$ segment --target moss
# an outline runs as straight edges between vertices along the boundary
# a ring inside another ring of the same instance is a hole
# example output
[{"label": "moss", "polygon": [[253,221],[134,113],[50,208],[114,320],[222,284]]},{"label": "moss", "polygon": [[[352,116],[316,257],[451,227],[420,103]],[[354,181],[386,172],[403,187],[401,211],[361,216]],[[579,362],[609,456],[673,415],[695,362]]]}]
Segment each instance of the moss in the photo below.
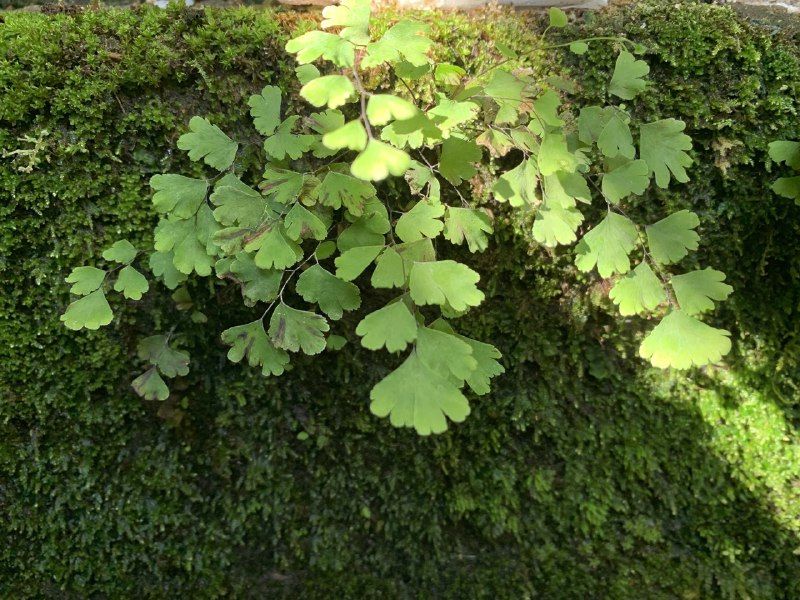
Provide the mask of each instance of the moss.
[{"label": "moss", "polygon": [[[798,322],[798,208],[770,194],[764,147],[774,137],[797,137],[798,52],[794,42],[753,27],[723,7],[648,2],[607,12],[576,27],[587,35],[619,32],[646,44],[656,84],[637,109],[637,118],[683,117],[697,143],[692,183],[645,197],[635,209],[646,216],[666,206],[688,206],[702,213],[705,258],[728,273],[738,293],[715,318],[735,332],[738,352],[728,373],[675,378],[644,369],[635,357],[636,327],[621,327],[601,289],[587,295],[566,251],[547,255],[505,223],[489,251],[473,259],[490,300],[463,327],[502,348],[507,371],[490,397],[475,399],[470,420],[443,436],[421,440],[368,415],[366,392],[389,366],[351,342],[342,353],[299,361],[293,372],[274,380],[227,362],[213,332],[242,320],[239,305],[198,285],[190,290],[210,318],[206,327],[181,326],[195,362],[176,397],[161,405],[141,402],[127,390],[137,366],[130,350],[137,336],[176,319],[167,294],[152,293],[142,307],[118,307],[121,321],[103,332],[69,333],[57,321],[69,297],[62,277],[75,265],[90,263],[119,235],[145,243],[153,226],[146,183],[152,173],[189,167],[173,145],[191,114],[207,114],[233,135],[248,135],[241,99],[267,82],[288,85],[292,66],[281,50],[288,31],[308,26],[314,15],[250,10],[90,11],[56,15],[6,14],[0,41],[0,140],[5,148],[30,147],[23,135],[47,142],[31,174],[9,158],[0,163],[0,325],[0,502],[4,515],[0,553],[0,596],[16,598],[46,597],[525,597],[798,597],[798,474],[795,390]],[[535,38],[538,21],[491,9],[473,16],[451,13],[426,15],[453,57],[473,65],[485,64],[497,39],[524,51],[524,64],[538,73],[570,71],[582,84],[581,99],[595,100],[613,62],[611,48],[600,46],[577,63],[546,63]],[[782,375],[763,372],[781,355]]]}]

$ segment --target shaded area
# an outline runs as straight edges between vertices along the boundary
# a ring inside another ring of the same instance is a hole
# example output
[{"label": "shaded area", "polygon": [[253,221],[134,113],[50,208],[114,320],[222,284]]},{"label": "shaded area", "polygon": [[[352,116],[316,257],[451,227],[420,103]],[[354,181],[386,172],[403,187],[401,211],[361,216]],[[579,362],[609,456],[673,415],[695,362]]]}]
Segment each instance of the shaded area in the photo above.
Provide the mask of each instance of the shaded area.
[{"label": "shaded area", "polygon": [[[141,403],[127,387],[138,366],[129,356],[138,336],[178,319],[167,294],[154,294],[106,331],[76,334],[64,331],[57,319],[69,296],[63,278],[71,267],[91,259],[121,234],[141,243],[153,225],[145,183],[152,173],[186,168],[185,157],[169,150],[191,114],[207,114],[232,134],[246,135],[248,124],[242,100],[268,80],[285,85],[292,68],[279,48],[297,16],[243,10],[207,13],[145,10],[52,16],[7,15],[0,67],[0,145],[25,148],[24,135],[47,140],[31,173],[6,158],[1,164],[0,250],[0,507],[1,511],[0,594],[4,597],[168,596],[305,597],[599,597],[632,598],[717,597],[793,598],[799,595],[797,464],[778,460],[797,444],[790,422],[770,413],[760,421],[739,410],[775,401],[790,418],[796,409],[794,395],[777,402],[764,373],[779,355],[787,366],[779,385],[795,385],[797,288],[792,281],[799,259],[796,209],[768,194],[771,175],[761,165],[771,138],[795,135],[799,67],[794,43],[751,28],[725,9],[689,5],[679,18],[665,3],[613,11],[586,31],[620,30],[647,43],[657,89],[643,99],[640,118],[684,115],[698,144],[698,163],[723,163],[694,170],[692,184],[649,197],[636,210],[658,214],[662,207],[692,206],[703,219],[704,258],[727,272],[739,292],[717,319],[737,334],[730,374],[672,378],[644,368],[635,356],[638,322],[619,323],[601,285],[575,274],[569,251],[535,252],[499,213],[497,238],[487,253],[471,259],[489,296],[484,308],[458,324],[465,333],[494,342],[504,353],[507,371],[490,397],[474,400],[472,417],[446,435],[423,440],[369,415],[367,390],[391,367],[352,341],[341,353],[297,361],[292,373],[273,380],[227,362],[214,333],[248,318],[232,288],[191,287],[210,318],[204,328],[181,326],[195,362],[173,398],[160,405]],[[482,62],[496,39],[523,50],[533,48],[531,22],[506,14],[437,17],[433,30],[465,64]],[[586,78],[583,93],[590,100],[614,61],[611,49],[599,47],[572,69]],[[774,444],[756,453],[748,434]],[[485,34],[475,41],[476,18]],[[722,153],[720,139],[735,144]]]}]

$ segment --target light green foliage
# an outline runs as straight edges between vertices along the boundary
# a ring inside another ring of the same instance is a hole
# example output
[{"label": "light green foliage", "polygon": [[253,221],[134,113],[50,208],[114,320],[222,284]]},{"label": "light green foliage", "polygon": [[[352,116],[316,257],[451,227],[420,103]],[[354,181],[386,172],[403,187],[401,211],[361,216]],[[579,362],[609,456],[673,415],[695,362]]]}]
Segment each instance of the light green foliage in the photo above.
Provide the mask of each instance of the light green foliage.
[{"label": "light green foliage", "polygon": [[216,185],[210,197],[210,201],[218,207],[213,210],[214,219],[221,225],[226,226],[237,225],[248,229],[257,227],[268,213],[267,202],[259,193],[243,183],[235,176],[229,174],[222,178]]},{"label": "light green foliage", "polygon": [[711,327],[680,310],[673,310],[656,326],[644,340],[640,348],[640,353],[642,357],[651,361],[654,366],[661,368],[671,367],[681,369],[715,363],[730,350],[731,345],[729,332]]},{"label": "light green foliage", "polygon": [[490,216],[484,210],[448,206],[443,230],[444,238],[454,244],[461,244],[466,241],[470,252],[480,252],[488,248],[488,239],[487,234],[493,234]]},{"label": "light green foliage", "polygon": [[336,276],[346,281],[351,281],[357,278],[375,259],[380,254],[384,247],[383,245],[372,245],[368,246],[357,246],[349,249],[343,252],[335,259],[336,271]]},{"label": "light green foliage", "polygon": [[296,286],[296,290],[306,301],[318,304],[321,310],[334,320],[340,319],[345,311],[350,311],[358,309],[361,303],[359,289],[356,285],[338,278],[319,265],[313,265],[302,273],[298,279]]},{"label": "light green foliage", "polygon": [[226,357],[233,362],[238,363],[246,356],[251,367],[261,366],[263,376],[273,375],[278,376],[282,374],[289,363],[289,355],[285,350],[275,347],[267,336],[261,319],[250,323],[230,328],[222,332],[221,337],[223,343],[231,346]]},{"label": "light green foliage", "polygon": [[634,248],[637,238],[637,232],[633,223],[625,216],[609,211],[604,219],[584,236],[576,247],[576,265],[580,270],[588,272],[596,266],[601,277],[606,278],[616,273],[625,274],[630,268],[629,255]]},{"label": "light green foliage", "polygon": [[[257,266],[252,256],[245,252],[238,252],[230,264],[228,277],[236,278],[242,285],[242,293],[246,300],[252,304],[258,301],[266,302],[274,300],[278,296],[283,273],[283,271],[275,269],[263,269]],[[218,277],[224,276],[218,272]]]},{"label": "light green foliage", "polygon": [[292,131],[300,117],[295,114],[282,122],[278,127],[275,133],[269,137],[264,142],[264,149],[270,156],[276,160],[282,160],[287,157],[290,159],[295,160],[299,158],[310,149],[315,140],[312,135],[294,135]]},{"label": "light green foliage", "polygon": [[293,352],[301,351],[310,355],[317,354],[325,350],[325,340],[324,333],[329,330],[329,325],[323,317],[312,312],[294,309],[281,302],[275,309],[270,320],[269,332],[269,338],[276,347]]},{"label": "light green foliage", "polygon": [[169,396],[169,389],[155,367],[152,367],[146,371],[132,381],[131,385],[135,392],[144,399],[150,401],[165,401]]},{"label": "light green foliage", "polygon": [[232,140],[215,125],[211,124],[207,119],[195,116],[189,121],[190,132],[183,135],[179,138],[177,145],[179,149],[187,151],[191,160],[202,160],[211,167],[221,171],[231,166],[235,158],[238,148],[238,144]]},{"label": "light green foliage", "polygon": [[[199,323],[207,317],[194,307],[195,284],[179,287],[190,278],[215,276],[207,288],[228,303],[232,297],[215,288],[231,284],[257,319],[221,332],[231,362],[246,361],[265,375],[280,375],[288,368],[290,351],[313,355],[342,348],[352,322],[364,348],[405,354],[399,367],[376,384],[370,395],[372,412],[399,427],[413,427],[420,435],[445,432],[449,421],[460,422],[471,412],[465,393],[488,394],[492,378],[504,372],[497,348],[458,334],[444,318],[455,319],[485,301],[476,270],[439,254],[445,240],[474,253],[487,250],[498,208],[481,202],[505,203],[501,219],[525,220],[535,241],[550,247],[575,242],[585,218],[583,207],[599,200],[609,209],[603,220],[586,225],[575,251],[578,269],[608,278],[620,274],[609,295],[623,315],[651,314],[667,302],[671,311],[645,339],[640,353],[658,367],[699,365],[720,359],[727,336],[693,318],[730,294],[719,272],[667,273],[664,269],[697,248],[697,216],[681,210],[646,228],[646,236],[626,214],[626,199],[646,192],[652,178],[663,188],[674,178],[685,182],[691,144],[682,122],[667,118],[635,128],[627,105],[582,107],[563,101],[558,90],[575,93],[579,85],[561,77],[537,78],[520,65],[523,55],[499,41],[494,49],[502,58],[474,73],[461,64],[443,63],[425,25],[402,17],[377,38],[371,28],[369,0],[347,0],[323,10],[322,31],[307,31],[284,45],[295,58],[300,98],[319,110],[308,115],[284,114],[281,88],[269,85],[246,100],[254,133],[238,133],[247,143],[239,157],[239,144],[205,118],[193,117],[177,144],[196,164],[190,176],[171,172],[152,176],[153,207],[160,215],[149,260],[151,272],[174,292],[175,308]],[[94,329],[111,321],[105,268],[78,267],[68,280],[82,297],[70,305],[62,317],[67,327]],[[152,336],[140,348],[140,357],[151,365],[132,385],[148,400],[164,400],[171,394],[162,378],[186,374],[189,356],[169,347],[168,336]],[[606,92],[628,102],[647,87],[648,64],[622,49]],[[138,251],[121,241],[102,255],[121,266],[112,289],[129,299],[140,299],[150,285],[133,263]],[[355,320],[344,318],[346,311],[359,311],[367,289],[396,290],[396,300]],[[684,334],[699,340],[695,350],[673,349],[673,340]],[[549,10],[550,28],[564,28],[568,20],[562,10]],[[385,73],[408,86],[375,86],[375,75]],[[776,145],[774,160],[794,161],[791,146]],[[571,44],[573,53],[586,52],[585,40]],[[255,131],[262,137],[262,153],[252,141]],[[264,160],[263,169],[254,168],[252,154]],[[629,274],[632,257],[640,264]],[[499,162],[513,166],[503,173]]]},{"label": "light green foliage", "polygon": [[156,251],[151,254],[149,258],[149,265],[150,269],[155,276],[160,278],[164,284],[168,289],[175,289],[188,278],[187,275],[177,270],[174,264],[174,254],[171,252],[162,252]]},{"label": "light green foliage", "polygon": [[361,151],[366,147],[368,138],[367,133],[363,125],[360,121],[354,120],[326,133],[321,140],[324,146],[332,150],[350,149],[351,150]]},{"label": "light green foliage", "polygon": [[507,202],[513,207],[520,207],[528,203],[532,204],[535,200],[535,194],[538,183],[538,172],[533,159],[526,159],[514,168],[499,176],[493,188],[493,192],[496,199],[501,202]]},{"label": "light green foliage", "polygon": [[603,196],[610,202],[616,204],[631,194],[641,195],[650,184],[648,165],[642,160],[633,160],[613,169],[604,175],[601,183]]},{"label": "light green foliage", "polygon": [[388,352],[395,352],[402,351],[417,338],[418,326],[417,322],[403,300],[399,300],[365,316],[356,329],[356,333],[362,337],[361,343],[365,347],[372,350],[378,350],[385,347]]},{"label": "light green foliage", "polygon": [[121,269],[114,285],[114,290],[122,293],[127,299],[137,300],[141,299],[142,295],[149,290],[149,285],[146,279],[140,272],[130,265],[127,265]]},{"label": "light green foliage", "polygon": [[[800,170],[800,142],[784,141],[776,141],[769,144],[769,154],[771,159],[780,164],[784,164],[796,171]],[[795,200],[800,205],[800,176],[794,176],[792,177],[780,177],[773,183],[772,190],[778,195]]]},{"label": "light green foliage", "polygon": [[549,23],[550,27],[559,28],[567,27],[568,19],[566,13],[560,9],[556,7],[551,7],[548,11],[548,15]]},{"label": "light green foliage", "polygon": [[302,87],[300,91],[301,96],[314,106],[318,107],[327,106],[332,109],[345,104],[351,97],[355,91],[353,84],[349,78],[342,75],[328,75],[311,80]]},{"label": "light green foliage", "polygon": [[130,264],[136,257],[138,252],[134,246],[127,240],[119,240],[101,254],[106,261],[116,262],[122,264]]},{"label": "light green foliage", "polygon": [[362,62],[363,67],[370,68],[388,62],[396,62],[402,59],[414,66],[420,66],[428,63],[427,53],[433,42],[426,36],[428,27],[421,23],[408,20],[404,20],[392,26],[378,41],[367,44],[367,53]]},{"label": "light green foliage", "polygon": [[618,56],[612,78],[609,87],[609,93],[626,100],[631,100],[646,88],[647,82],[644,78],[649,72],[649,66],[645,61],[637,60],[630,52],[623,50]]},{"label": "light green foliage", "polygon": [[325,176],[317,191],[319,200],[322,205],[335,209],[345,208],[349,214],[357,217],[362,214],[365,201],[375,196],[375,189],[373,185],[366,181],[352,177],[346,174],[330,170]]},{"label": "light green foliage", "polygon": [[733,291],[732,287],[724,283],[725,273],[709,268],[697,270],[672,277],[670,281],[675,293],[676,299],[682,311],[688,315],[694,315],[713,310],[715,301],[724,301]]},{"label": "light green foliage", "polygon": [[175,174],[168,174],[164,175],[154,175],[150,181],[150,185],[156,192],[153,196],[153,206],[159,212],[172,214],[181,219],[191,218],[197,211],[205,199],[208,187],[208,183],[204,180],[186,177]]},{"label": "light green foliage", "polygon": [[379,181],[387,178],[390,174],[394,176],[402,176],[411,165],[411,159],[407,153],[372,138],[367,144],[365,149],[354,160],[351,167],[351,172],[354,176],[367,181]]},{"label": "light green foliage", "polygon": [[694,230],[699,224],[699,219],[695,213],[687,210],[683,210],[672,214],[652,225],[647,226],[646,231],[650,252],[654,259],[660,263],[667,264],[678,262],[687,255],[690,250],[696,250],[698,246],[699,236]]},{"label": "light green foliage", "polygon": [[286,51],[296,55],[296,60],[301,65],[312,62],[321,57],[332,62],[339,67],[352,67],[354,60],[354,48],[352,44],[336,35],[319,31],[310,31],[286,43]]},{"label": "light green foliage", "polygon": [[400,239],[405,242],[410,242],[426,238],[436,238],[442,231],[445,224],[441,221],[445,208],[442,204],[432,204],[426,201],[420,201],[399,218],[395,226],[395,232]]},{"label": "light green foliage", "polygon": [[459,185],[463,180],[471,178],[477,171],[473,164],[479,161],[482,155],[480,149],[475,142],[454,137],[450,137],[443,142],[439,168],[441,174],[454,185]]},{"label": "light green foliage", "polygon": [[373,389],[370,395],[371,400],[370,409],[376,416],[382,417],[389,416],[390,422],[394,427],[413,427],[420,436],[444,432],[447,428],[446,417],[455,422],[462,422],[469,414],[470,410],[468,402],[462,392],[444,374],[434,371],[421,360],[417,352],[412,352],[402,365],[378,383]]},{"label": "light green foliage", "polygon": [[322,29],[341,26],[340,37],[357,45],[365,45],[369,42],[370,0],[343,0],[337,5],[329,5],[324,8],[322,14],[324,18],[321,24]]},{"label": "light green foliage", "polygon": [[402,257],[394,248],[390,247],[383,250],[376,260],[376,266],[371,278],[371,285],[376,288],[385,288],[402,287],[406,281],[407,277],[405,265]]},{"label": "light green foliage", "polygon": [[467,266],[451,260],[423,262],[414,263],[410,273],[409,288],[412,300],[419,305],[447,305],[457,311],[462,311],[472,306],[477,306],[484,300],[484,294],[475,286],[479,280],[479,275]]},{"label": "light green foliage", "polygon": [[253,119],[254,126],[259,133],[265,136],[269,136],[274,133],[281,121],[280,117],[281,109],[281,89],[275,86],[265,86],[260,94],[250,96],[248,103],[250,107],[250,114]]},{"label": "light green foliage", "polygon": [[113,314],[104,294],[102,290],[98,289],[71,303],[61,317],[61,320],[68,329],[77,330],[83,328],[95,330],[102,326],[109,324],[113,318]]},{"label": "light green foliage", "polygon": [[166,335],[154,335],[143,339],[138,343],[137,352],[140,359],[156,367],[164,376],[169,377],[183,376],[188,374],[190,357],[188,353],[173,348],[169,345],[170,337]]},{"label": "light green foliage", "polygon": [[289,268],[298,262],[303,256],[302,250],[297,242],[289,238],[283,225],[270,226],[250,239],[243,249],[249,252],[257,249],[254,259],[255,265],[262,269],[274,269],[281,270]]},{"label": "light green foliage", "polygon": [[688,181],[688,176],[684,168],[691,166],[693,160],[687,153],[692,147],[691,139],[684,133],[685,123],[675,119],[665,119],[641,125],[639,130],[640,136],[640,156],[647,164],[650,170],[655,176],[656,184],[660,187],[665,188],[669,185],[670,175],[677,181],[683,183]]},{"label": "light green foliage", "polygon": [[367,104],[366,115],[372,125],[384,125],[393,120],[404,120],[411,119],[419,113],[419,109],[411,102],[402,98],[393,95],[383,94],[375,94],[370,97]]},{"label": "light green foliage", "polygon": [[74,285],[70,289],[70,293],[77,295],[86,295],[98,289],[102,284],[107,274],[104,270],[89,266],[75,267],[65,281]]},{"label": "light green foliage", "polygon": [[651,311],[667,300],[666,294],[662,283],[655,274],[647,262],[643,262],[619,280],[611,290],[609,296],[619,308],[620,314],[627,316]]}]

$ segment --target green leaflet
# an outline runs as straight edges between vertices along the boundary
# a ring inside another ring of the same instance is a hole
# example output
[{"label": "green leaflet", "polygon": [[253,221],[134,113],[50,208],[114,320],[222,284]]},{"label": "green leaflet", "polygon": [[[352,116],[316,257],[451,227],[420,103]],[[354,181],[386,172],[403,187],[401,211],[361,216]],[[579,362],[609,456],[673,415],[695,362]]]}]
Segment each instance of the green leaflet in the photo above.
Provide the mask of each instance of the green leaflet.
[{"label": "green leaflet", "polygon": [[247,228],[256,228],[267,218],[273,218],[277,215],[268,208],[267,202],[261,194],[243,183],[235,175],[226,175],[217,183],[209,199],[216,207],[213,211],[213,215],[216,221],[222,225],[227,226],[236,225]]},{"label": "green leaflet", "polygon": [[270,320],[269,337],[272,343],[278,348],[292,352],[301,351],[309,355],[317,354],[323,351],[326,345],[324,334],[329,330],[329,326],[325,318],[312,312],[294,309],[282,302],[275,308]]},{"label": "green leaflet", "polygon": [[647,82],[643,79],[649,72],[649,65],[644,61],[638,60],[629,52],[624,50],[618,55],[614,71],[609,87],[609,93],[626,100],[631,100],[646,88]]},{"label": "green leaflet", "polygon": [[632,271],[620,279],[610,291],[609,296],[614,303],[618,305],[621,315],[626,316],[637,314],[652,310],[668,299],[662,283],[646,262],[642,262]]},{"label": "green leaflet", "polygon": [[186,177],[176,174],[166,174],[162,175],[154,175],[150,180],[150,185],[156,192],[153,197],[153,205],[158,212],[169,213],[178,218],[187,219],[193,216],[205,199],[208,188],[208,182],[204,180]]},{"label": "green leaflet", "polygon": [[295,203],[284,218],[285,231],[288,237],[298,242],[302,239],[312,238],[318,240],[324,240],[327,236],[328,226],[321,216],[310,211],[304,207],[299,203]]},{"label": "green leaflet", "polygon": [[446,417],[455,422],[462,422],[468,415],[470,411],[468,402],[461,391],[445,377],[433,371],[422,362],[416,352],[412,352],[403,364],[377,384],[371,392],[370,410],[378,417],[389,416],[390,422],[394,427],[413,427],[420,436],[444,432],[447,428]]},{"label": "green leaflet", "polygon": [[344,206],[351,215],[358,217],[363,213],[365,202],[370,198],[375,197],[375,188],[371,183],[334,171],[330,171],[325,176],[318,190],[319,203],[337,210]]},{"label": "green leaflet", "polygon": [[259,268],[250,254],[240,251],[230,265],[230,274],[242,284],[242,292],[245,298],[252,303],[259,301],[266,302],[274,300],[278,295],[283,275],[283,270]]},{"label": "green leaflet", "polygon": [[187,275],[195,272],[201,276],[209,276],[214,261],[207,251],[207,231],[199,216],[188,219],[162,219],[156,228],[154,246],[157,251],[162,252],[172,251],[174,267],[180,272]]},{"label": "green leaflet", "polygon": [[410,210],[402,214],[395,226],[395,232],[402,241],[409,242],[419,240],[425,237],[432,238],[437,237],[444,227],[441,218],[444,214],[445,207],[440,204],[436,205],[425,201],[420,201]]},{"label": "green leaflet", "polygon": [[283,373],[290,360],[288,354],[285,350],[275,347],[268,337],[264,329],[263,323],[260,319],[250,323],[230,328],[222,332],[221,337],[223,343],[231,346],[227,354],[228,359],[235,363],[239,362],[246,356],[251,367],[261,366],[263,376],[273,375],[278,376]]},{"label": "green leaflet", "polygon": [[299,245],[287,236],[285,229],[282,225],[271,225],[249,239],[244,249],[249,252],[257,250],[254,259],[255,265],[262,269],[270,269],[283,270],[292,266],[302,259],[303,253]]},{"label": "green leaflet", "polygon": [[215,169],[222,171],[231,166],[238,150],[238,144],[222,132],[216,125],[212,125],[207,119],[196,116],[191,118],[189,124],[190,132],[182,135],[178,140],[177,145],[179,149],[188,151],[190,159],[194,161],[202,160],[208,165]]},{"label": "green leaflet", "polygon": [[325,7],[322,12],[323,20],[321,24],[321,28],[341,27],[340,36],[356,45],[366,45],[369,40],[370,0],[343,0],[337,5],[330,5]]},{"label": "green leaflet", "polygon": [[454,185],[459,185],[463,180],[468,179],[477,173],[474,163],[480,160],[482,155],[481,150],[475,142],[454,137],[450,137],[443,142],[439,166],[439,172]]},{"label": "green leaflet", "polygon": [[784,197],[796,200],[800,204],[800,176],[793,177],[782,177],[777,179],[773,184],[772,189],[775,193]]},{"label": "green leaflet", "polygon": [[394,248],[388,247],[380,254],[376,260],[376,265],[371,278],[371,283],[374,288],[385,288],[402,287],[405,283],[407,278],[407,274],[403,258]]},{"label": "green leaflet", "polygon": [[450,378],[461,387],[470,374],[477,368],[477,362],[472,356],[472,347],[449,332],[425,327],[419,327],[417,336],[416,351],[421,361],[435,372]]},{"label": "green leaflet", "polygon": [[75,267],[65,280],[65,282],[73,284],[70,289],[70,294],[81,295],[86,295],[100,288],[106,276],[106,271],[90,266]]},{"label": "green leaflet", "polygon": [[337,277],[346,281],[351,281],[357,278],[373,261],[383,249],[384,245],[380,245],[358,246],[345,250],[335,259],[336,273]]},{"label": "green leaflet", "polygon": [[655,180],[658,187],[666,188],[670,180],[670,174],[679,182],[687,182],[689,178],[685,170],[693,162],[687,153],[692,147],[691,140],[688,136],[682,133],[685,128],[685,123],[675,119],[666,119],[641,125],[639,129],[640,137],[640,156],[647,164],[651,173],[655,173]]},{"label": "green leaflet", "polygon": [[724,283],[725,273],[709,268],[697,270],[683,274],[673,276],[670,281],[677,301],[682,311],[688,315],[694,315],[713,310],[715,301],[724,301],[732,292],[734,288]]},{"label": "green leaflet", "polygon": [[779,163],[783,163],[796,170],[800,170],[800,142],[790,141],[773,141],[768,146],[770,158]]},{"label": "green leaflet", "polygon": [[313,265],[304,271],[297,280],[296,291],[308,302],[316,302],[324,313],[333,320],[341,319],[344,311],[356,310],[362,304],[358,287],[351,283],[335,276],[319,265]]},{"label": "green leaflet", "polygon": [[428,262],[416,262],[410,270],[409,289],[412,300],[419,305],[435,304],[448,306],[457,311],[462,311],[472,306],[477,306],[484,300],[484,294],[475,286],[479,280],[479,275],[467,266],[451,260]]},{"label": "green leaflet", "polygon": [[352,67],[354,62],[354,45],[337,35],[319,31],[311,31],[288,41],[285,47],[286,51],[292,54],[296,54],[296,61],[301,65],[315,61],[320,57],[331,62],[340,67]]},{"label": "green leaflet", "polygon": [[153,274],[157,277],[161,278],[165,286],[169,289],[175,289],[188,278],[187,275],[177,270],[174,264],[174,252],[160,252],[156,251],[150,255],[149,262],[149,266]]},{"label": "green leaflet", "polygon": [[355,89],[351,81],[348,77],[341,75],[326,75],[310,81],[303,86],[300,91],[300,95],[310,103],[316,107],[327,106],[332,109],[345,104],[355,93]]},{"label": "green leaflet", "polygon": [[299,158],[310,149],[316,138],[311,135],[296,135],[291,132],[300,118],[298,115],[293,115],[284,120],[278,127],[274,134],[267,138],[264,142],[264,151],[276,160],[282,160],[287,157],[290,159],[295,160]]},{"label": "green leaflet", "polygon": [[488,247],[488,239],[487,234],[493,233],[490,216],[482,209],[460,208],[448,206],[444,226],[444,237],[450,242],[458,245],[466,242],[470,252],[481,252]]},{"label": "green leaflet", "polygon": [[544,135],[538,157],[538,169],[541,174],[546,176],[554,174],[559,171],[570,172],[575,172],[580,166],[585,164],[585,158],[579,151],[573,152],[569,150],[566,138],[564,134],[559,132],[546,132]]},{"label": "green leaflet", "polygon": [[165,401],[169,396],[169,390],[155,367],[152,367],[132,381],[132,387],[137,394],[146,400],[151,401]]},{"label": "green leaflet", "polygon": [[385,347],[388,352],[396,352],[404,350],[408,344],[416,339],[418,331],[418,325],[416,319],[402,300],[398,300],[364,317],[357,327],[356,332],[362,338],[361,342],[363,346],[371,350],[378,350]]},{"label": "green leaflet", "polygon": [[126,298],[134,300],[140,300],[143,294],[149,290],[149,285],[146,279],[140,272],[130,265],[126,265],[120,272],[115,283],[114,290],[123,294]]},{"label": "green leaflet", "polygon": [[367,133],[360,120],[355,120],[343,125],[324,134],[322,140],[323,145],[332,150],[348,149],[358,151],[364,150],[367,144]]},{"label": "green leaflet", "polygon": [[685,369],[695,366],[701,366],[718,362],[731,349],[730,333],[724,330],[713,328],[680,310],[675,310],[666,315],[643,341],[640,347],[640,355],[651,362],[655,367]]},{"label": "green leaflet", "polygon": [[507,202],[513,207],[520,207],[526,204],[533,204],[536,199],[535,195],[538,182],[538,173],[536,165],[532,159],[525,159],[515,168],[505,172],[499,177],[492,190],[495,198],[501,202]]},{"label": "green leaflet", "polygon": [[581,212],[573,206],[564,206],[558,203],[545,202],[536,212],[532,233],[534,239],[545,246],[554,247],[560,244],[570,244],[577,239],[576,232],[584,218]]},{"label": "green leaflet", "polygon": [[265,86],[260,94],[250,96],[248,103],[250,107],[250,113],[256,130],[263,135],[268,136],[273,134],[281,121],[280,117],[281,101],[281,89],[275,86]]},{"label": "green leaflet", "polygon": [[397,176],[402,176],[411,165],[411,159],[407,153],[377,140],[373,139],[368,142],[364,151],[360,153],[352,163],[351,172],[355,177],[368,181],[381,181],[390,175]]},{"label": "green leaflet", "polygon": [[401,58],[415,66],[421,66],[428,62],[427,53],[433,42],[426,35],[429,27],[421,23],[409,20],[403,20],[392,26],[377,42],[367,44],[366,54],[361,63],[364,68],[371,68],[387,62],[398,62]]},{"label": "green leaflet", "polygon": [[393,95],[383,94],[375,94],[370,97],[367,104],[366,113],[368,119],[371,124],[380,126],[388,123],[393,120],[403,120],[410,119],[419,113],[418,108],[412,103],[402,98]]},{"label": "green leaflet", "polygon": [[524,98],[524,91],[526,87],[526,83],[509,72],[497,69],[493,71],[491,79],[484,87],[484,93],[495,101],[498,107],[494,122],[499,125],[513,123],[518,120],[518,112]]},{"label": "green leaflet", "polygon": [[608,212],[605,218],[582,238],[576,248],[576,255],[575,264],[582,271],[587,272],[596,266],[601,277],[606,278],[616,273],[625,274],[630,268],[629,254],[633,250],[638,236],[635,226],[628,218],[613,212]]},{"label": "green leaflet", "polygon": [[643,193],[650,183],[648,165],[642,160],[633,160],[615,168],[609,172],[604,174],[601,185],[602,192],[608,201],[615,204],[632,194],[639,195]]},{"label": "green leaflet", "polygon": [[127,240],[119,240],[103,252],[102,256],[105,260],[115,262],[122,264],[129,264],[135,259],[138,253],[137,249]]},{"label": "green leaflet", "polygon": [[169,342],[169,337],[165,335],[153,335],[139,341],[137,348],[137,352],[140,359],[148,362],[158,368],[161,373],[168,377],[184,376],[188,374],[190,357],[188,353],[170,347]]},{"label": "green leaflet", "polygon": [[687,210],[682,210],[674,213],[652,225],[646,226],[646,231],[650,252],[655,260],[663,264],[668,264],[677,262],[687,255],[689,250],[695,251],[698,246],[699,236],[694,230],[699,224],[699,219],[695,213]]},{"label": "green leaflet", "polygon": [[113,318],[113,314],[104,294],[102,290],[98,289],[71,303],[60,319],[68,329],[75,330],[84,329],[95,330],[102,326],[109,324]]}]

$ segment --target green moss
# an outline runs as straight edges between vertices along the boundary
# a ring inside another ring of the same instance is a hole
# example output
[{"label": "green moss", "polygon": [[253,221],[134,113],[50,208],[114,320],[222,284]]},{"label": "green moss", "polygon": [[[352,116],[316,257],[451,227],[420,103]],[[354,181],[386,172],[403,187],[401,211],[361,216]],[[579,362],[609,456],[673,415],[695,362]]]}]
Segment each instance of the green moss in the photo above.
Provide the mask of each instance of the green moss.
[{"label": "green moss", "polygon": [[[0,163],[0,407],[0,535],[0,597],[250,597],[323,598],[718,597],[791,598],[800,595],[797,405],[800,245],[798,208],[771,194],[765,148],[774,137],[800,137],[797,116],[800,61],[795,43],[752,26],[720,6],[647,2],[606,12],[577,27],[588,36],[620,32],[647,45],[655,85],[636,110],[640,120],[672,115],[686,120],[696,144],[692,183],[646,196],[634,209],[647,217],[670,207],[692,207],[703,219],[703,259],[728,273],[738,292],[715,318],[735,333],[737,353],[728,372],[676,378],[645,369],[635,356],[637,328],[619,323],[600,284],[576,278],[569,250],[546,254],[502,219],[495,245],[473,260],[490,300],[462,325],[502,349],[507,370],[491,396],[474,400],[471,418],[445,435],[422,440],[368,414],[367,391],[390,366],[351,342],[342,352],[302,361],[286,376],[271,380],[226,361],[214,333],[245,318],[236,299],[195,284],[191,291],[210,318],[206,327],[180,326],[194,362],[176,397],[161,405],[142,403],[127,387],[138,366],[131,351],[137,337],[177,318],[166,293],[151,293],[140,307],[117,307],[121,320],[103,332],[70,333],[57,320],[69,297],[63,278],[72,266],[94,262],[102,249],[121,235],[144,244],[154,225],[146,182],[153,173],[190,167],[173,146],[191,114],[207,114],[234,136],[249,135],[242,100],[267,82],[289,85],[292,66],[281,49],[288,31],[309,25],[305,14],[245,10],[88,11],[70,15],[5,14],[0,42],[0,143],[6,148],[32,147],[23,135],[47,141],[32,173],[8,158]],[[538,73],[570,71],[582,84],[581,99],[596,100],[613,62],[612,49],[600,45],[579,62],[547,64],[536,41],[538,22],[498,10],[471,16],[453,13],[425,16],[456,61],[484,65],[497,39],[526,52],[523,64]]]}]

